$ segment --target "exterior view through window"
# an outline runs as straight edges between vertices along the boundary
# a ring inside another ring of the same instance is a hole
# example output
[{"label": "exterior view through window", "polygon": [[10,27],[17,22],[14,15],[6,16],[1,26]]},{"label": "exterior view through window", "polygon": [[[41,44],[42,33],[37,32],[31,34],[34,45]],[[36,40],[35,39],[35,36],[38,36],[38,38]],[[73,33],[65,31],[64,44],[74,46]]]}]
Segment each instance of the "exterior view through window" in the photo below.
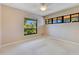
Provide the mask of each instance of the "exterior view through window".
[{"label": "exterior view through window", "polygon": [[25,18],[24,23],[24,35],[36,34],[37,32],[37,20],[29,19],[30,18]]}]

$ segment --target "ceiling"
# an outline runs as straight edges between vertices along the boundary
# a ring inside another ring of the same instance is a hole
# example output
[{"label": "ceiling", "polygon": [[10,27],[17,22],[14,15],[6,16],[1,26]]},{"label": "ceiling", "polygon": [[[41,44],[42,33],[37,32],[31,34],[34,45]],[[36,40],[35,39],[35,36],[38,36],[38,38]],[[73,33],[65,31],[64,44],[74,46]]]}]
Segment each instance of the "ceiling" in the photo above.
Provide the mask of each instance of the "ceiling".
[{"label": "ceiling", "polygon": [[21,10],[30,12],[41,16],[45,16],[50,14],[53,13],[57,12],[61,10],[65,9],[76,6],[77,5],[79,4],[75,3],[46,3],[48,7],[48,9],[47,10],[43,12],[44,11],[40,11],[40,8],[41,4],[39,3],[4,3],[4,5],[5,5],[16,8],[21,9]]}]

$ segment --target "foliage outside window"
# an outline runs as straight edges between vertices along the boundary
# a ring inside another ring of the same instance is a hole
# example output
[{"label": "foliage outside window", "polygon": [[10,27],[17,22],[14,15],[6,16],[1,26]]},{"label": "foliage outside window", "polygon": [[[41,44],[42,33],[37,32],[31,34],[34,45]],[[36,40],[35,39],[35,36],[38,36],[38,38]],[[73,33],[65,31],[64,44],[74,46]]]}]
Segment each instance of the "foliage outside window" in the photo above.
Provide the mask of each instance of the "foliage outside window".
[{"label": "foliage outside window", "polygon": [[32,19],[26,18],[24,20],[24,35],[36,34],[37,32],[37,21]]}]

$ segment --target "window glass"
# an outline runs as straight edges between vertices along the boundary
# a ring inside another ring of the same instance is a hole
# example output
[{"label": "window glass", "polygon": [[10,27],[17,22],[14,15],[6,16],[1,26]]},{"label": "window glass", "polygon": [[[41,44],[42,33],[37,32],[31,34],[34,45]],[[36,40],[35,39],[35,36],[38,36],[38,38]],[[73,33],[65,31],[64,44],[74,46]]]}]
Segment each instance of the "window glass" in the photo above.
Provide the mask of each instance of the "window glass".
[{"label": "window glass", "polygon": [[62,23],[62,17],[58,17],[57,21],[58,23]]},{"label": "window glass", "polygon": [[74,22],[78,22],[78,14],[75,14],[71,15],[71,21]]},{"label": "window glass", "polygon": [[53,18],[53,23],[57,23],[57,18]]},{"label": "window glass", "polygon": [[48,19],[45,19],[45,24],[48,24]]},{"label": "window glass", "polygon": [[48,23],[51,24],[52,24],[52,18],[50,18],[49,20],[48,18]]},{"label": "window glass", "polygon": [[30,18],[25,18],[24,23],[24,35],[36,34],[37,32],[37,20],[29,19]]},{"label": "window glass", "polygon": [[70,21],[70,15],[66,16],[64,16],[64,23],[69,23]]}]

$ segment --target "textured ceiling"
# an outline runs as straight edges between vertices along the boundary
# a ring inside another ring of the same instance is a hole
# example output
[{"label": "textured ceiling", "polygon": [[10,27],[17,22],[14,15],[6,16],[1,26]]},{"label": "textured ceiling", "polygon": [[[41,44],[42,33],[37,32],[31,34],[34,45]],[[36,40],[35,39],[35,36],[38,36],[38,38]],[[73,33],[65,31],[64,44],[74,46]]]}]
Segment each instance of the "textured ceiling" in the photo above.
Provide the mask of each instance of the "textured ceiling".
[{"label": "textured ceiling", "polygon": [[77,5],[79,4],[75,3],[47,3],[48,9],[45,11],[44,12],[40,11],[40,8],[41,4],[39,3],[4,3],[4,5],[5,5],[16,8],[26,11],[39,15],[43,16],[53,13],[57,12],[61,10],[65,9],[76,6]]}]

